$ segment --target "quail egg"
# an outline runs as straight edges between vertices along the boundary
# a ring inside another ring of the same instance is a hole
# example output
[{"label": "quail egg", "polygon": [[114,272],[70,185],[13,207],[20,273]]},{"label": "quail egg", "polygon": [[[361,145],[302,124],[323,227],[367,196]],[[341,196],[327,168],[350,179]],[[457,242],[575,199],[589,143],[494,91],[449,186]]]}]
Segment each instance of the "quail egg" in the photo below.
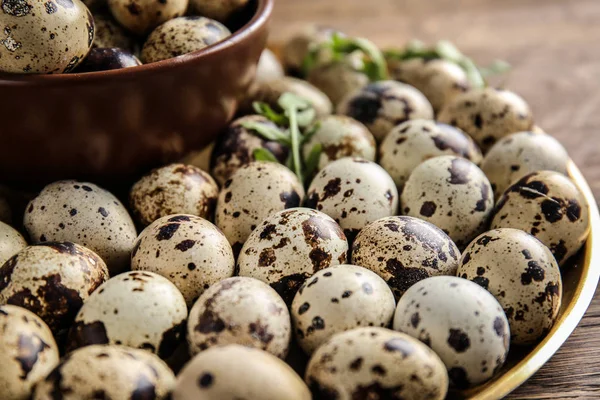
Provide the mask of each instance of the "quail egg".
[{"label": "quail egg", "polygon": [[21,234],[16,230],[7,224],[0,222],[0,266],[4,264],[7,260],[27,246],[27,243]]},{"label": "quail egg", "polygon": [[305,280],[318,271],[333,265],[344,264],[347,259],[348,243],[341,228],[332,218],[318,211],[305,208],[294,208],[275,213],[264,220],[250,235],[242,248],[237,263],[238,275],[252,277],[263,281],[269,284],[280,294],[287,304],[290,304],[297,290]]},{"label": "quail egg", "polygon": [[494,200],[490,183],[481,170],[472,162],[456,156],[440,156],[425,161],[414,169],[404,187],[401,197],[401,209],[403,214],[423,219],[439,227],[461,248],[465,246],[475,237],[485,230],[493,210]]},{"label": "quail egg", "polygon": [[93,184],[69,180],[56,182],[45,187],[27,206],[24,218],[24,225],[32,241],[38,243],[50,241],[68,241],[80,244],[87,247],[97,253],[106,263],[112,275],[129,268],[129,259],[137,234],[134,224],[128,212],[119,200],[109,192]]},{"label": "quail egg", "polygon": [[516,229],[504,228],[488,231],[479,236],[465,249],[457,274],[478,284],[492,293],[504,309],[510,325],[511,342],[515,344],[530,344],[545,336],[552,326],[558,315],[562,294],[562,283],[559,267],[549,249],[538,240],[527,233]]},{"label": "quail egg", "polygon": [[312,68],[307,77],[307,81],[325,93],[335,106],[347,95],[361,89],[370,82],[369,78],[365,73],[354,68],[351,62],[331,62]]},{"label": "quail egg", "polygon": [[497,142],[489,151],[483,161],[481,167],[492,185],[497,199],[510,185],[522,177],[532,172],[543,170],[551,170],[566,174],[569,157],[564,147],[555,139],[548,135],[530,132],[521,132],[506,136]]},{"label": "quail egg", "polygon": [[306,57],[309,53],[310,48],[330,40],[334,34],[343,36],[343,33],[330,27],[315,25],[308,25],[287,40],[283,46],[282,51],[283,62],[286,70],[291,74],[297,76],[302,76],[303,63]]},{"label": "quail egg", "polygon": [[141,62],[132,54],[127,51],[117,48],[92,48],[85,60],[76,68],[75,73],[80,73],[102,71],[132,67],[141,65]]},{"label": "quail egg", "polygon": [[376,153],[376,144],[373,136],[367,128],[361,123],[349,117],[341,115],[331,115],[320,118],[316,123],[316,131],[303,146],[303,153],[306,160],[316,144],[321,145],[322,151],[319,160],[318,167],[319,171],[331,162],[344,157],[360,157],[369,161],[375,161]]},{"label": "quail egg", "polygon": [[395,308],[395,300],[392,292],[384,280],[370,270],[354,265],[338,265],[318,271],[302,285],[295,296],[291,306],[292,321],[297,341],[306,354],[310,354],[334,334],[352,329],[361,326],[374,326],[387,327],[392,320]]},{"label": "quail egg", "polygon": [[252,231],[266,218],[274,213],[285,209],[298,207],[304,197],[304,189],[296,175],[283,165],[271,162],[253,162],[238,169],[225,183],[219,195],[215,218],[216,224],[224,233],[232,247],[236,256]]},{"label": "quail egg", "polygon": [[145,351],[122,346],[106,345],[93,345],[75,351],[67,355],[53,371],[35,387],[32,400],[62,399],[67,400],[92,399],[131,400],[143,399],[162,400],[167,400],[171,391],[175,385],[175,376],[166,364],[156,356]]},{"label": "quail egg", "polygon": [[284,77],[284,72],[283,68],[281,64],[275,55],[272,51],[268,49],[264,49],[260,57],[257,67],[255,79],[257,81],[267,81]]},{"label": "quail egg", "polygon": [[68,329],[79,310],[92,293],[104,282],[108,279],[108,270],[103,261],[92,251],[82,246],[67,242],[57,243],[52,242],[27,247],[8,260],[0,269],[0,304],[10,304],[26,308],[41,317],[48,325],[54,334],[60,334],[64,330]]},{"label": "quail egg", "polygon": [[1,3],[3,11],[0,15],[0,25],[3,29],[0,41],[0,71],[11,73],[42,73],[46,74],[70,72],[83,60],[91,47],[94,39],[94,20],[86,6],[79,0],[68,0],[63,1],[55,0],[41,1],[5,0]]},{"label": "quail egg", "polygon": [[415,58],[407,60],[398,60],[388,59],[388,68],[391,77],[396,80],[413,86],[424,94],[431,104],[433,108],[434,112],[438,112],[456,96],[465,92],[470,88],[470,84],[466,74],[465,70],[455,63],[444,59],[433,59]]},{"label": "quail egg", "polygon": [[285,303],[275,290],[263,282],[249,277],[233,277],[221,281],[204,292],[191,309],[187,324],[187,338],[191,354],[196,354],[211,347],[232,344],[238,344],[263,350],[283,359],[287,355],[291,336],[291,328],[290,315]]},{"label": "quail egg", "polygon": [[140,224],[145,226],[162,217],[174,214],[191,214],[207,219],[212,219],[213,214],[219,191],[217,184],[209,174],[194,166],[181,164],[171,164],[152,171],[134,184],[130,192],[130,200],[131,208],[136,219]]},{"label": "quail egg", "polygon": [[311,394],[301,378],[282,360],[264,351],[257,349],[234,344],[211,348],[198,354],[186,365],[178,376],[176,386],[172,395],[172,400],[211,400],[215,399],[224,400],[250,399],[273,400],[311,400]]},{"label": "quail egg", "polygon": [[422,162],[430,158],[443,155],[453,155],[465,158],[476,164],[480,163],[482,159],[481,151],[471,138],[458,129],[449,125],[427,120],[411,120],[394,127],[379,146],[379,164],[391,175],[399,190],[401,191],[412,171]]},{"label": "quail egg", "polygon": [[316,350],[309,362],[305,378],[315,398],[326,400],[343,399],[387,399],[438,400],[444,399],[448,389],[448,375],[444,364],[434,352],[422,343],[405,334],[378,327],[361,327],[335,335]]},{"label": "quail egg", "polygon": [[279,109],[278,102],[281,95],[287,92],[294,94],[302,98],[311,104],[318,116],[323,116],[331,114],[333,106],[329,98],[321,91],[306,81],[286,76],[284,77],[267,81],[256,82],[252,85],[247,94],[240,104],[240,112],[247,114],[254,112],[252,104],[256,101],[265,102],[275,109]]},{"label": "quail egg", "polygon": [[235,120],[228,128],[225,133],[218,137],[211,155],[211,173],[220,185],[223,185],[233,174],[239,168],[254,161],[253,151],[257,149],[264,148],[271,152],[276,158],[281,163],[285,162],[288,156],[289,151],[287,147],[275,141],[269,141],[255,134],[243,125],[249,123],[265,125],[270,128],[279,129],[275,124],[263,116],[255,115],[250,115]]},{"label": "quail egg", "polygon": [[329,164],[317,174],[308,188],[306,206],[321,211],[330,216],[342,227],[347,238],[352,241],[361,229],[368,224],[378,219],[396,214],[398,206],[398,193],[394,182],[384,169],[377,164],[360,158],[342,158]]},{"label": "quail egg", "polygon": [[460,257],[460,252],[452,240],[442,231],[434,225],[421,219],[405,216],[394,216],[383,218],[369,224],[357,236],[352,247],[352,263],[367,268],[376,273],[384,279],[398,298],[403,295],[405,291],[417,282],[430,276],[443,275],[455,275]]},{"label": "quail egg", "polygon": [[407,290],[398,303],[394,319],[394,329],[404,332],[428,345],[441,359],[447,367],[450,379],[459,389],[479,384],[491,378],[503,366],[508,353],[510,338],[509,325],[501,305],[490,293],[475,283],[461,278],[446,276],[437,276],[420,281]]},{"label": "quail egg", "polygon": [[2,369],[0,376],[0,397],[4,400],[20,400],[29,398],[32,388],[39,380],[44,378],[59,363],[59,354],[58,347],[49,328],[38,316],[23,308],[9,305],[0,305],[0,362]]},{"label": "quail egg", "polygon": [[392,128],[401,123],[413,119],[433,119],[433,109],[424,95],[412,86],[394,81],[378,81],[370,84],[355,92],[349,94],[341,101],[337,108],[337,113],[349,116],[365,124],[378,141],[382,141]]},{"label": "quail egg", "polygon": [[144,349],[158,354],[162,359],[171,355],[181,340],[187,313],[186,301],[174,284],[160,275],[146,271],[131,271],[119,275],[110,279],[89,297],[75,318],[75,322],[70,331],[67,348],[71,350],[93,344],[115,344]]},{"label": "quail egg", "polygon": [[189,307],[211,285],[223,279],[233,275],[235,262],[232,250],[226,238],[218,228],[208,221],[192,215],[179,214],[160,218],[145,229],[138,238],[132,254],[131,266],[132,270],[154,272],[167,278],[179,289]]},{"label": "quail egg", "polygon": [[146,35],[162,24],[178,17],[184,14],[188,6],[188,0],[163,0],[159,1],[151,0],[107,0],[110,11],[118,23],[129,31],[136,35],[141,36]]},{"label": "quail egg", "polygon": [[504,228],[516,228],[532,234],[551,250],[559,264],[562,265],[582,247],[586,240],[590,230],[589,212],[588,205],[583,195],[571,180],[562,174],[554,171],[538,171],[525,176],[508,188],[499,200],[491,224],[491,229]]},{"label": "quail egg", "polygon": [[226,1],[218,0],[190,0],[190,8],[197,14],[223,22],[227,21],[232,16],[246,7],[250,0],[230,0]]},{"label": "quail egg", "polygon": [[171,19],[154,29],[145,42],[141,51],[141,58],[144,63],[151,63],[175,57],[196,51],[221,41],[232,34],[224,25],[216,21],[204,17],[196,16],[186,16]]},{"label": "quail egg", "polygon": [[457,96],[441,110],[438,116],[438,121],[458,127],[471,136],[486,153],[496,141],[512,133],[530,130],[534,124],[530,108],[522,98],[513,92],[507,90],[490,88],[475,89]]},{"label": "quail egg", "polygon": [[130,52],[134,50],[135,45],[135,41],[113,18],[109,13],[98,12],[94,14],[95,28],[95,36],[93,44],[93,48],[119,48]]}]

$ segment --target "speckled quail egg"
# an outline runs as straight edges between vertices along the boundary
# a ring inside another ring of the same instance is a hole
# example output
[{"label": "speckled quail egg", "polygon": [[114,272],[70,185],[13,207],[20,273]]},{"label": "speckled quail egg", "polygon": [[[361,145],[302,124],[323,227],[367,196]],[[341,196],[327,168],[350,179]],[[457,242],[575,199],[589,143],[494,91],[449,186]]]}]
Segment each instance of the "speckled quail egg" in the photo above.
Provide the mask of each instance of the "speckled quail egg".
[{"label": "speckled quail egg", "polygon": [[188,306],[192,305],[195,300],[211,285],[223,279],[233,275],[235,263],[233,252],[226,238],[220,230],[207,220],[192,215],[178,214],[160,218],[145,229],[140,235],[136,242],[132,255],[131,266],[132,270],[145,271],[150,271],[166,277],[180,290]]},{"label": "speckled quail egg", "polygon": [[224,25],[216,21],[204,17],[196,16],[185,16],[183,17],[173,18],[154,29],[145,42],[141,51],[141,58],[144,63],[151,63],[175,57],[196,51],[221,41],[232,34]]},{"label": "speckled quail egg", "polygon": [[442,109],[438,115],[438,120],[460,128],[472,137],[485,153],[497,141],[503,137],[512,133],[530,130],[533,125],[532,113],[528,105],[519,95],[507,90],[490,88],[474,89],[456,97]]},{"label": "speckled quail egg", "polygon": [[330,216],[342,227],[347,238],[352,241],[361,229],[368,224],[378,219],[396,214],[398,207],[398,192],[392,179],[386,171],[377,164],[360,158],[342,158],[329,164],[317,174],[308,188],[306,206],[321,211]]},{"label": "speckled quail egg", "polygon": [[414,169],[404,187],[401,197],[401,209],[403,214],[423,219],[436,225],[452,238],[459,248],[466,246],[471,240],[485,230],[493,210],[494,200],[490,183],[481,170],[472,162],[460,157],[452,156],[440,156],[428,160],[422,163]]},{"label": "speckled quail egg", "polygon": [[303,152],[305,159],[307,158],[316,144],[321,144],[322,150],[318,165],[319,170],[323,168],[331,162],[344,157],[360,157],[369,161],[375,161],[376,153],[376,144],[373,136],[367,128],[361,123],[349,117],[341,115],[331,115],[320,118],[316,123],[317,130],[303,146]]},{"label": "speckled quail egg", "polygon": [[301,378],[283,361],[267,352],[257,349],[234,344],[211,348],[198,354],[186,365],[178,376],[176,386],[172,395],[172,400],[210,400],[214,399],[225,400],[250,399],[273,400],[311,400],[311,394]]},{"label": "speckled quail egg", "polygon": [[237,268],[240,276],[249,276],[263,281],[269,284],[280,294],[287,304],[290,304],[297,290],[305,280],[318,271],[333,265],[344,264],[347,259],[348,243],[341,228],[334,220],[325,214],[315,210],[304,208],[293,208],[276,213],[265,219],[250,235],[241,250],[237,264]]},{"label": "speckled quail egg", "polygon": [[291,327],[290,316],[286,304],[276,291],[262,281],[247,277],[233,277],[221,281],[204,292],[191,309],[187,324],[187,337],[191,355],[196,354],[211,347],[232,344],[238,344],[264,350],[278,357],[283,358],[287,355],[291,336]]},{"label": "speckled quail egg", "polygon": [[437,275],[455,275],[460,257],[460,252],[452,240],[442,231],[434,225],[421,219],[405,216],[393,216],[380,219],[367,225],[356,238],[352,248],[352,263],[372,270],[384,279],[398,298],[410,287],[420,280]]},{"label": "speckled quail egg", "polygon": [[387,327],[392,320],[395,308],[395,300],[392,292],[384,280],[368,269],[353,265],[337,265],[319,271],[302,285],[295,296],[291,306],[292,323],[297,341],[301,348],[308,354],[313,353],[318,347],[335,334],[361,326],[372,326]]},{"label": "speckled quail egg", "polygon": [[455,127],[429,120],[409,120],[393,128],[379,146],[379,164],[391,175],[400,192],[412,171],[422,162],[430,158],[443,155],[456,155],[467,159],[478,165],[482,159],[482,154],[478,147],[470,137]]},{"label": "speckled quail egg", "polygon": [[257,81],[267,81],[280,78],[284,76],[284,71],[282,66],[280,62],[272,51],[268,49],[264,49],[260,57],[257,67],[255,79]]},{"label": "speckled quail egg", "polygon": [[370,82],[369,77],[363,72],[356,69],[349,62],[331,62],[312,68],[307,77],[307,81],[314,85],[326,94],[335,106],[347,95],[361,89]]},{"label": "speckled quail egg", "polygon": [[284,163],[288,156],[289,151],[287,147],[275,141],[269,141],[253,133],[253,131],[243,127],[247,123],[254,123],[265,125],[270,128],[279,129],[275,124],[263,116],[255,115],[250,115],[238,119],[231,123],[227,130],[217,138],[211,157],[211,174],[221,186],[225,183],[237,169],[244,165],[248,164],[254,160],[253,152],[257,149],[262,148],[269,150],[276,158],[279,162]]},{"label": "speckled quail egg", "polygon": [[315,25],[308,25],[287,40],[282,48],[282,57],[285,69],[291,74],[297,76],[301,76],[303,64],[306,57],[309,53],[311,46],[317,46],[322,43],[330,40],[334,34],[343,36],[343,33],[330,27]]},{"label": "speckled quail egg", "polygon": [[146,271],[130,271],[111,278],[89,297],[77,315],[69,334],[67,349],[71,350],[93,344],[114,344],[145,349],[157,354],[162,358],[170,357],[182,338],[187,312],[185,300],[175,285],[160,275]]},{"label": "speckled quail egg", "polygon": [[107,0],[109,8],[113,16],[119,24],[131,32],[139,36],[143,36],[148,34],[161,24],[181,16],[185,13],[188,5],[188,0],[163,0],[159,1],[153,0]]},{"label": "speckled quail egg", "polygon": [[64,330],[68,329],[83,304],[96,289],[108,279],[108,270],[103,261],[92,251],[82,246],[67,242],[60,243],[46,243],[27,247],[8,260],[0,269],[0,304],[10,304],[26,308],[38,315],[44,320],[55,334],[60,334]]},{"label": "speckled quail egg", "polygon": [[394,81],[378,81],[370,84],[355,92],[349,94],[341,101],[337,108],[337,113],[350,116],[366,125],[378,141],[382,141],[394,126],[411,119],[433,119],[433,109],[424,95],[412,86]]},{"label": "speckled quail egg", "polygon": [[569,157],[564,147],[555,139],[548,135],[529,132],[520,132],[504,137],[493,146],[486,155],[480,167],[489,179],[497,199],[513,183],[522,177],[532,172],[543,170],[551,170],[566,174]]},{"label": "speckled quail egg", "polygon": [[95,48],[119,48],[128,51],[133,51],[135,46],[135,39],[119,25],[109,13],[99,12],[94,14],[95,28],[95,38],[92,46]]},{"label": "speckled quail egg", "polygon": [[527,344],[534,343],[549,331],[558,315],[562,294],[562,283],[559,267],[549,249],[538,240],[527,233],[516,229],[505,228],[488,231],[479,236],[466,248],[456,275],[475,282],[492,293],[504,309],[510,325],[511,342],[515,344]]},{"label": "speckled quail egg", "polygon": [[265,102],[275,109],[279,109],[278,102],[281,95],[287,92],[294,94],[302,98],[311,104],[318,116],[323,116],[331,114],[333,107],[330,99],[321,91],[306,81],[286,76],[284,77],[267,81],[256,82],[252,85],[247,94],[240,104],[240,112],[247,114],[252,113],[253,109],[252,105],[254,101]]},{"label": "speckled quail egg", "polygon": [[508,188],[499,200],[491,224],[491,229],[504,228],[516,228],[532,234],[551,250],[559,264],[562,265],[582,247],[586,240],[590,230],[589,212],[588,205],[583,195],[571,180],[562,174],[554,171],[538,171],[525,176]]},{"label": "speckled quail egg", "polygon": [[122,346],[106,345],[93,345],[75,351],[64,357],[58,366],[43,380],[36,386],[31,400],[63,399],[68,400],[91,399],[131,400],[146,399],[167,400],[171,391],[175,385],[175,376],[166,364],[156,356],[145,351]]},{"label": "speckled quail egg", "polygon": [[226,1],[218,0],[190,0],[190,6],[191,10],[200,15],[223,22],[227,21],[232,16],[236,13],[244,9],[244,7],[248,4],[250,0],[230,0]]},{"label": "speckled quail egg", "polygon": [[58,347],[49,328],[38,316],[23,308],[9,305],[1,305],[0,310],[0,362],[2,369],[0,376],[0,397],[4,400],[17,400],[28,399],[35,383],[46,376],[59,362],[59,354]]},{"label": "speckled quail egg", "polygon": [[420,281],[407,290],[398,303],[394,319],[394,329],[404,332],[428,345],[441,359],[447,367],[450,379],[459,389],[479,384],[491,378],[504,364],[508,352],[510,339],[509,324],[502,308],[494,296],[477,284],[461,278],[446,276],[437,276]]},{"label": "speckled quail egg", "polygon": [[4,264],[11,257],[16,254],[27,246],[27,242],[19,232],[7,224],[0,222],[0,266]]},{"label": "speckled quail egg", "polygon": [[24,218],[24,225],[32,241],[37,243],[51,241],[68,241],[80,244],[87,247],[97,253],[106,263],[112,275],[128,269],[130,256],[137,234],[134,224],[128,212],[119,200],[109,192],[91,183],[68,180],[56,182],[47,186],[28,204]]},{"label": "speckled quail egg", "polygon": [[194,166],[181,164],[171,164],[152,171],[135,183],[131,189],[129,198],[134,217],[142,225],[148,225],[159,218],[174,214],[191,214],[207,219],[212,219],[219,190],[217,184],[209,174]]},{"label": "speckled quail egg", "polygon": [[362,327],[335,335],[316,350],[309,362],[305,378],[315,398],[326,400],[341,399],[387,399],[438,400],[444,399],[448,389],[448,374],[442,361],[432,350],[417,340],[405,334],[378,327]]},{"label": "speckled quail egg", "polygon": [[224,233],[232,247],[236,256],[252,231],[266,218],[276,212],[286,209],[298,207],[304,197],[304,189],[296,175],[283,165],[271,162],[253,162],[238,169],[225,183],[219,195],[215,218],[216,224]]},{"label": "speckled quail egg", "polygon": [[393,79],[400,81],[413,86],[424,94],[432,105],[434,112],[438,112],[456,96],[465,92],[470,88],[470,84],[466,74],[465,70],[455,63],[444,59],[431,59],[415,58],[407,60],[398,60],[388,59],[388,67],[390,75]]},{"label": "speckled quail egg", "polygon": [[133,67],[141,65],[141,63],[134,55],[127,51],[117,48],[92,48],[85,60],[75,69],[74,73],[80,73],[102,71]]},{"label": "speckled quail egg", "polygon": [[1,3],[3,11],[0,15],[0,24],[3,28],[0,41],[0,71],[11,73],[60,73],[72,71],[83,59],[91,48],[94,37],[94,20],[86,6],[79,0],[34,1],[30,2],[19,0],[5,0]]}]

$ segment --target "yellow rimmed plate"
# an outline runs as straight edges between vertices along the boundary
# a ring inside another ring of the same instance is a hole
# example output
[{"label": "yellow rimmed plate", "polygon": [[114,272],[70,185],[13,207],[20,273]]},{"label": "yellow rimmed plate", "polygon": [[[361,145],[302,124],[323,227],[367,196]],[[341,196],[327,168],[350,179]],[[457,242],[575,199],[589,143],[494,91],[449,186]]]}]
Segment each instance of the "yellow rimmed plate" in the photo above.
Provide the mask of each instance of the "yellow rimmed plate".
[{"label": "yellow rimmed plate", "polygon": [[574,330],[585,313],[594,295],[600,276],[600,217],[597,204],[587,182],[575,164],[571,162],[568,169],[570,176],[584,195],[590,209],[591,233],[584,247],[571,265],[562,267],[563,291],[562,304],[557,321],[549,333],[541,342],[534,346],[519,348],[512,348],[505,366],[493,379],[485,384],[463,392],[450,394],[449,398],[456,399],[487,400],[493,400],[502,398],[524,383],[552,357]]}]

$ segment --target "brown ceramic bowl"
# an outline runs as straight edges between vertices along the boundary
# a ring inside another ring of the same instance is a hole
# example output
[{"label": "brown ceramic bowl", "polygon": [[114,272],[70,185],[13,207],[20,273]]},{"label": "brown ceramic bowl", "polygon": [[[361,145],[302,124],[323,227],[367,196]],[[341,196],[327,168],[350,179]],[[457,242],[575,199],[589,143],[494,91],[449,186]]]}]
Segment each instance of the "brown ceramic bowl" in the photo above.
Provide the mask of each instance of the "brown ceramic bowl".
[{"label": "brown ceramic bowl", "polygon": [[267,41],[267,27],[275,0],[253,0],[233,24],[240,26],[231,37],[203,50],[160,62],[126,69],[80,74],[48,75],[0,75],[0,183],[21,187],[34,187],[56,180],[70,178],[86,179],[112,187],[129,184],[140,174],[155,166],[177,159],[190,150],[201,148],[213,140],[234,115],[238,101],[252,81],[258,59]]}]

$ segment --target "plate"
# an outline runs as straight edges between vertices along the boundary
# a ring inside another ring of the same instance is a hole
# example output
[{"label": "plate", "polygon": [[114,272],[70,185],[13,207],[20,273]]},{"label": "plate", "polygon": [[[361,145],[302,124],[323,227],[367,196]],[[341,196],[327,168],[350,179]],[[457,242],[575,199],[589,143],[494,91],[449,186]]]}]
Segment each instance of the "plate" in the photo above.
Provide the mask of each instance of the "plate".
[{"label": "plate", "polygon": [[570,176],[583,194],[588,204],[591,223],[591,233],[585,245],[572,262],[561,269],[563,284],[563,296],[558,318],[553,327],[544,339],[536,345],[527,347],[515,347],[511,348],[507,362],[501,371],[490,381],[480,386],[458,393],[451,393],[449,399],[494,400],[504,397],[521,385],[537,371],[553,356],[574,330],[585,313],[594,295],[600,275],[600,218],[597,204],[588,184],[575,164],[570,162],[568,170]]}]

